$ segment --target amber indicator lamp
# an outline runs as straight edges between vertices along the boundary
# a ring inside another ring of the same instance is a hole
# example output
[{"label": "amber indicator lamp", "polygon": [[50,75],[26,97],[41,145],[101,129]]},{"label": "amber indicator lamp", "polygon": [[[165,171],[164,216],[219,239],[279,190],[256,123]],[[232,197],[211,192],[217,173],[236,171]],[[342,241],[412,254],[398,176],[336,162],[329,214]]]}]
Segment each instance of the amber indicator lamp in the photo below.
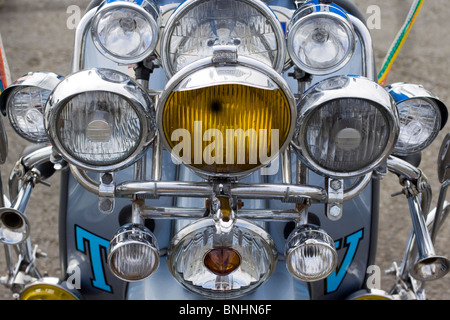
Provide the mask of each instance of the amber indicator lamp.
[{"label": "amber indicator lamp", "polygon": [[241,261],[241,257],[237,251],[231,248],[222,247],[220,248],[215,248],[211,250],[205,255],[204,260],[204,264],[210,271],[219,276],[225,276],[231,273],[237,269],[240,265]]}]

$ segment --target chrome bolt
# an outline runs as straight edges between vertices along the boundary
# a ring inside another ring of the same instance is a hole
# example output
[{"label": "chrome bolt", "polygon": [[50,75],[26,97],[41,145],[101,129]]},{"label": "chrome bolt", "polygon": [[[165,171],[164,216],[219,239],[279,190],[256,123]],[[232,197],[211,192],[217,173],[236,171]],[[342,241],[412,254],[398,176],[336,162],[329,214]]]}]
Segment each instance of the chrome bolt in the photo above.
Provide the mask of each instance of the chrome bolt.
[{"label": "chrome bolt", "polygon": [[339,217],[339,216],[341,212],[341,210],[339,206],[337,205],[332,205],[330,209],[329,208],[329,212],[330,216],[334,217],[336,217],[334,218]]}]

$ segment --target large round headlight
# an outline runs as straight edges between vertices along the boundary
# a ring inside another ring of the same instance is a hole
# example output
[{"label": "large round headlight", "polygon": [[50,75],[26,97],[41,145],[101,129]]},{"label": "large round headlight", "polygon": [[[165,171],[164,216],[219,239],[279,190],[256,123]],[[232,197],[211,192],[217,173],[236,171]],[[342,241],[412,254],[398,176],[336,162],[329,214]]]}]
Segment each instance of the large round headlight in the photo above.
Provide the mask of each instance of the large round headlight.
[{"label": "large round headlight", "polygon": [[343,67],[350,59],[353,54],[355,46],[355,37],[352,25],[344,11],[335,5],[312,4],[305,7],[300,7],[293,16],[288,28],[288,52],[293,62],[301,69],[306,72],[313,74],[324,74],[331,73]]},{"label": "large round headlight", "polygon": [[133,163],[144,151],[155,135],[154,105],[144,89],[126,75],[113,70],[103,69],[93,69],[79,72],[67,77],[53,92],[48,101],[46,108],[45,124],[54,146],[59,153],[69,162],[84,169],[96,171],[115,171]]},{"label": "large round headlight", "polygon": [[37,143],[45,142],[49,140],[44,124],[44,117],[45,105],[52,90],[59,84],[63,77],[53,73],[47,72],[38,72],[34,73],[30,73],[17,80],[0,95],[0,107],[3,114],[7,115],[13,129],[22,137],[32,142]]},{"label": "large round headlight", "polygon": [[369,172],[381,164],[391,152],[396,142],[398,135],[398,115],[392,98],[382,87],[370,80],[358,77],[337,76],[325,80],[312,87],[298,103],[299,115],[297,121],[297,129],[293,141],[293,145],[298,154],[311,169],[321,174],[337,177],[349,177],[361,175]]},{"label": "large round headlight", "polygon": [[226,234],[218,234],[213,219],[207,218],[190,224],[174,236],[168,250],[168,266],[175,279],[188,289],[206,297],[216,299],[222,299],[237,298],[254,290],[267,280],[272,274],[276,267],[277,261],[277,252],[273,241],[269,234],[262,228],[246,220],[238,219],[230,232]]},{"label": "large round headlight", "polygon": [[233,176],[244,175],[266,165],[287,147],[292,136],[295,122],[295,100],[284,80],[274,71],[251,59],[240,57],[239,62],[228,65],[212,65],[210,59],[206,58],[178,73],[169,82],[158,102],[157,114],[162,140],[175,158],[199,173],[211,176]]},{"label": "large round headlight", "polygon": [[91,25],[91,32],[93,41],[99,51],[112,60],[119,63],[131,64],[141,61],[150,55],[155,48],[158,41],[159,22],[159,7],[152,0],[128,1],[107,0],[99,7]]},{"label": "large round headlight", "polygon": [[393,153],[400,156],[405,156],[419,152],[431,144],[437,136],[440,130],[444,127],[448,117],[448,112],[446,106],[432,93],[420,85],[405,83],[395,83],[386,88],[393,98],[396,103],[399,115],[400,123],[400,131],[398,140]]},{"label": "large round headlight", "polygon": [[258,0],[189,0],[183,2],[172,15],[166,25],[167,26],[162,37],[161,56],[165,70],[171,76],[188,64],[205,57],[212,56],[214,48],[219,45],[229,45],[236,46],[240,56],[246,56],[254,58],[272,67],[277,71],[281,71],[284,65],[286,52],[284,34],[280,24],[275,15],[266,4]]}]

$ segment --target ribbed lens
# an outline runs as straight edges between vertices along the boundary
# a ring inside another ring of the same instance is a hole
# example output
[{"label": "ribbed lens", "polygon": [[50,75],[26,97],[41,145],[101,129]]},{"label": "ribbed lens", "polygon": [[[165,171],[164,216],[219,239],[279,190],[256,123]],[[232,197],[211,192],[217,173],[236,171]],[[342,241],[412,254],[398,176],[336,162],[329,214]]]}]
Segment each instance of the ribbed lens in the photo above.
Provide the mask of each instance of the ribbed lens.
[{"label": "ribbed lens", "polygon": [[153,271],[155,265],[159,259],[153,249],[141,243],[129,243],[117,249],[111,258],[110,263],[111,268],[114,269],[115,273],[130,281],[136,281],[148,277]]},{"label": "ribbed lens", "polygon": [[[196,168],[213,173],[238,173],[260,166],[264,159],[277,154],[287,137],[290,129],[291,115],[289,103],[281,89],[273,90],[260,89],[255,87],[233,84],[212,86],[193,90],[174,91],[167,100],[163,115],[163,124],[165,136],[171,147],[178,152],[181,145],[186,146],[178,156]],[[185,132],[178,129],[186,130],[190,138],[189,143],[179,138],[179,134]]]},{"label": "ribbed lens", "polygon": [[152,233],[144,226],[137,224],[128,224],[121,227],[111,241],[109,248],[108,259],[108,264],[112,272],[121,279],[128,281],[138,281],[147,278],[156,270],[159,265],[159,252],[156,239]]},{"label": "ribbed lens", "polygon": [[305,139],[309,154],[319,165],[329,170],[340,172],[347,172],[356,171],[368,166],[379,157],[385,151],[390,135],[390,131],[387,119],[377,107],[368,101],[349,98],[334,100],[325,104],[316,110],[307,120],[305,124],[306,130],[306,135]]},{"label": "ribbed lens", "polygon": [[431,100],[424,98],[418,99],[411,99],[397,104],[397,108],[399,112],[400,122],[400,133],[394,152],[399,155],[405,155],[421,151],[431,143],[433,142],[440,130],[442,117],[438,108]]},{"label": "ribbed lens", "polygon": [[133,153],[141,140],[142,132],[140,119],[130,103],[122,97],[113,93],[96,91],[83,93],[75,96],[61,109],[57,118],[58,138],[67,152],[80,161],[94,165],[106,165],[115,163],[123,160]]},{"label": "ribbed lens", "polygon": [[259,7],[259,3],[254,1],[230,0],[208,0],[204,1],[190,2],[190,6],[180,7],[174,14],[173,21],[167,24],[164,47],[167,62],[170,73],[175,73],[185,66],[204,57],[212,56],[214,47],[218,45],[229,45],[237,47],[238,55],[251,57],[277,69],[284,63],[284,48],[282,40],[282,31],[272,12]]},{"label": "ribbed lens", "polygon": [[44,116],[45,104],[51,92],[50,90],[43,89],[36,87],[20,87],[15,92],[11,93],[7,107],[9,120],[13,127],[21,136],[34,142],[41,142],[49,140],[44,125]]},{"label": "ribbed lens", "polygon": [[286,265],[291,274],[300,279],[306,281],[316,281],[325,278],[335,269],[337,262],[337,254],[335,249],[333,240],[323,231],[311,229],[300,229],[292,233],[287,242],[286,257]]}]

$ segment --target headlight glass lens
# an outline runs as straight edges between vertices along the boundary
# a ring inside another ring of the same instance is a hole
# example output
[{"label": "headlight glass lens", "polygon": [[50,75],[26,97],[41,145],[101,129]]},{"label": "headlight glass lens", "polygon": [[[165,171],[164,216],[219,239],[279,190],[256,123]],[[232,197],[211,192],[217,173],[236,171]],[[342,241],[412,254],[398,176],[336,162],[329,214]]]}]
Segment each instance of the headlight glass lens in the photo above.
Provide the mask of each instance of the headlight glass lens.
[{"label": "headlight glass lens", "polygon": [[438,108],[433,102],[432,100],[424,98],[406,100],[397,104],[400,121],[400,131],[399,138],[394,150],[394,153],[398,155],[405,155],[415,153],[422,150],[434,141],[440,130],[441,126],[441,114]]},{"label": "headlight glass lens", "polygon": [[319,228],[303,226],[294,231],[289,237],[286,243],[286,265],[290,273],[297,278],[306,281],[317,281],[325,278],[333,272],[337,265],[337,254],[333,241],[329,235]]},{"label": "headlight glass lens", "polygon": [[288,41],[288,50],[293,61],[300,69],[312,74],[322,74],[334,72],[344,66],[352,56],[355,44],[355,38],[353,29],[345,14],[335,7],[328,7],[330,11],[322,11],[324,6],[312,6],[301,10],[293,19],[289,28]]},{"label": "headlight glass lens", "polygon": [[297,128],[293,142],[294,149],[310,168],[320,174],[335,177],[351,177],[366,174],[379,165],[392,152],[398,136],[398,114],[393,100],[386,90],[371,80],[359,77],[337,76],[321,81],[309,90],[298,103],[299,114],[297,120]]},{"label": "headlight glass lens", "polygon": [[267,232],[256,225],[242,219],[237,220],[229,234],[218,234],[213,219],[205,219],[196,222],[181,230],[173,239],[168,252],[168,265],[171,272],[178,281],[189,290],[204,296],[215,299],[236,298],[254,290],[271,276],[276,266],[277,260],[277,255],[274,244]]},{"label": "headlight glass lens", "polygon": [[[206,174],[239,174],[256,169],[270,162],[286,144],[290,133],[293,119],[292,104],[280,86],[263,73],[244,67],[225,67],[219,68],[209,67],[194,73],[177,85],[163,103],[161,113],[162,119],[161,124],[165,139],[173,155],[182,162]],[[252,78],[258,79],[259,83],[253,82]]]},{"label": "headlight glass lens", "polygon": [[108,69],[90,69],[74,73],[62,81],[53,91],[46,105],[44,121],[50,139],[56,151],[67,161],[71,164],[84,169],[100,172],[120,170],[132,164],[142,156],[156,134],[155,110],[153,102],[145,90],[133,80],[126,75],[117,71]]},{"label": "headlight glass lens", "polygon": [[36,143],[48,141],[48,137],[44,125],[44,115],[45,105],[51,91],[37,87],[22,87],[18,86],[9,96],[7,107],[8,116],[11,124],[17,133],[26,139]]},{"label": "headlight glass lens", "polygon": [[102,166],[119,162],[123,160],[136,149],[143,133],[140,118],[130,103],[122,97],[113,93],[96,91],[83,93],[74,97],[60,110],[56,123],[58,139],[68,153],[81,162]]},{"label": "headlight glass lens", "polygon": [[162,51],[162,58],[168,73],[172,75],[183,67],[201,58],[212,56],[214,47],[218,45],[231,45],[237,47],[238,55],[252,57],[280,71],[284,65],[285,47],[283,31],[276,17],[263,2],[243,0],[213,0],[201,1],[185,1],[174,13],[167,24],[167,27],[163,36]]},{"label": "headlight glass lens", "polygon": [[150,2],[144,0],[142,3],[150,8],[149,12],[136,4],[120,1],[116,1],[101,8],[94,18],[91,31],[93,37],[94,43],[101,52],[114,61],[121,63],[135,63],[142,60],[152,53],[156,46],[158,39],[158,33],[157,12],[155,6],[150,6]]},{"label": "headlight glass lens", "polygon": [[386,147],[390,133],[387,121],[382,112],[374,105],[367,101],[349,98],[336,100],[325,104],[319,108],[307,119],[306,132],[306,144],[308,149],[308,153],[316,160],[319,165],[333,171],[343,172],[350,171],[357,171],[359,168],[369,166],[374,159],[378,159],[384,151]]}]

